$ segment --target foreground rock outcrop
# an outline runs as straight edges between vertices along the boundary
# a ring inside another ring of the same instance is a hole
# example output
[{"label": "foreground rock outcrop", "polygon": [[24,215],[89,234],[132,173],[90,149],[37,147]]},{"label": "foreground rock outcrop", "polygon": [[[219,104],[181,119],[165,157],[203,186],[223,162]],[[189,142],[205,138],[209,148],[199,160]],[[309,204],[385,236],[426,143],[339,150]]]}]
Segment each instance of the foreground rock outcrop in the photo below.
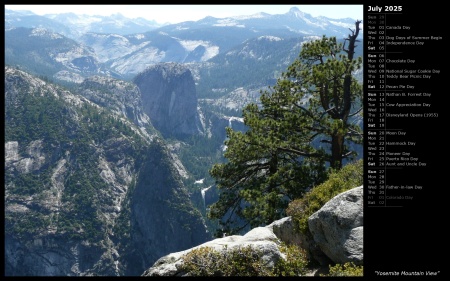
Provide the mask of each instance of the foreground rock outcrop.
[{"label": "foreground rock outcrop", "polygon": [[310,232],[312,233],[314,240],[328,257],[336,263],[354,262],[357,265],[363,265],[363,185],[339,194],[329,201],[318,211],[309,217],[308,221]]},{"label": "foreground rock outcrop", "polygon": [[150,268],[144,272],[142,276],[184,276],[187,272],[180,271],[180,267],[183,262],[182,257],[186,254],[194,249],[202,247],[210,247],[219,252],[230,251],[238,247],[242,248],[249,246],[262,252],[262,259],[268,268],[273,268],[278,259],[283,258],[278,246],[281,242],[273,232],[270,227],[259,227],[253,229],[243,236],[237,235],[230,236],[216,239],[187,250],[170,254],[161,258]]},{"label": "foreground rock outcrop", "polygon": [[286,258],[280,253],[279,246],[282,242],[289,244],[295,244],[306,250],[310,254],[309,258],[318,259],[322,266],[326,266],[326,262],[331,263],[343,263],[351,261],[358,265],[362,265],[363,259],[363,242],[362,238],[363,224],[363,211],[362,207],[363,197],[363,187],[361,186],[337,195],[310,217],[309,224],[313,239],[296,231],[296,227],[289,216],[278,220],[267,226],[254,228],[243,236],[237,235],[215,239],[190,249],[169,254],[157,260],[154,265],[145,271],[141,276],[184,276],[189,274],[180,270],[183,263],[182,257],[193,250],[202,247],[211,247],[217,251],[230,251],[234,248],[250,246],[260,250],[264,253],[263,259],[270,268],[279,258]]}]

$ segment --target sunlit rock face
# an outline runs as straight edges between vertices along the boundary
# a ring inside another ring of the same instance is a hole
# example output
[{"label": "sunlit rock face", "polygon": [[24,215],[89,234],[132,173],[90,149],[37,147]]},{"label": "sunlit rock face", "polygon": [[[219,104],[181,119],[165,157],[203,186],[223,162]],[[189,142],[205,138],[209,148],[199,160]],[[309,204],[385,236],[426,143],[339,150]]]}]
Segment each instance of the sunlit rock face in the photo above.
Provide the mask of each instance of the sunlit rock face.
[{"label": "sunlit rock face", "polygon": [[341,263],[352,262],[358,265],[363,265],[363,186],[359,186],[337,195],[329,201],[319,210],[309,217],[308,221],[309,227],[315,241],[326,255],[336,263]]},{"label": "sunlit rock face", "polygon": [[67,90],[16,69],[5,67],[5,211],[5,276],[138,276],[159,258],[171,252],[184,250],[207,241],[211,238],[201,214],[193,205],[168,148],[151,128],[140,108],[138,90],[134,85],[110,79],[92,78],[81,85],[82,95]]}]

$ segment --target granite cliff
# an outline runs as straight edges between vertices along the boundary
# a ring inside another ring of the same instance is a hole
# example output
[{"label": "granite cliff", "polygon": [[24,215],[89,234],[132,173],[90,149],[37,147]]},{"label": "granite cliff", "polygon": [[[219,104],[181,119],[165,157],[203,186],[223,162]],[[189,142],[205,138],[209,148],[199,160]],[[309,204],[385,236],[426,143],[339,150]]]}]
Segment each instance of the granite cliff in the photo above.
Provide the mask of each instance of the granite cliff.
[{"label": "granite cliff", "polygon": [[[11,67],[5,67],[5,272],[9,276],[21,275],[28,276],[139,275],[162,255],[188,248],[207,241],[211,238],[201,215],[193,205],[165,143],[151,127],[149,119],[139,106],[139,99],[132,98],[139,93],[132,85],[113,80],[101,81],[97,78],[88,79],[78,91],[70,91]],[[111,98],[103,102],[100,93]],[[90,90],[88,84],[95,84],[98,88]]]},{"label": "granite cliff", "polygon": [[203,128],[199,117],[195,84],[190,70],[181,64],[173,63],[162,63],[150,67],[136,76],[133,81],[137,85],[141,92],[144,111],[150,118],[155,128],[159,130],[164,137],[186,138],[190,136],[203,133]]}]

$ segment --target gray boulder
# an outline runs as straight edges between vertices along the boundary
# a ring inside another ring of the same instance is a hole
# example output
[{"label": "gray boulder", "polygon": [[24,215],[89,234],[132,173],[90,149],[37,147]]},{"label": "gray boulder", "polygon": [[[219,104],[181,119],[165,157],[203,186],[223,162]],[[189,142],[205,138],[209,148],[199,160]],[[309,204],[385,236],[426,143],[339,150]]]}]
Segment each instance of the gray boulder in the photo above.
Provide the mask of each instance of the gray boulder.
[{"label": "gray boulder", "polygon": [[266,227],[272,230],[273,232],[279,239],[287,244],[294,244],[305,250],[306,250],[306,255],[309,260],[313,260],[317,261],[321,265],[327,265],[331,263],[331,261],[322,251],[315,241],[313,240],[312,235],[306,235],[300,232],[296,227],[291,217],[286,217],[279,220],[275,221]]},{"label": "gray boulder", "polygon": [[315,241],[321,249],[333,262],[338,263],[353,262],[357,265],[362,265],[363,261],[363,186],[359,186],[336,196],[328,202],[318,211],[309,217],[308,222],[310,231]]}]

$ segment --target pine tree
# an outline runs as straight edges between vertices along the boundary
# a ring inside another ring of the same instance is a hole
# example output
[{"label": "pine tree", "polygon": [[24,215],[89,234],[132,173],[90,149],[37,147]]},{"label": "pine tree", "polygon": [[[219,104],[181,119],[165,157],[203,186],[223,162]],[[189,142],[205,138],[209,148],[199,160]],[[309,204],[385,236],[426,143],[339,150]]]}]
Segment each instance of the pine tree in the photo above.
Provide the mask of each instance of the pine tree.
[{"label": "pine tree", "polygon": [[[362,87],[353,76],[353,72],[360,68],[362,64],[362,57],[354,58],[356,44],[360,29],[359,27],[360,21],[356,21],[355,30],[351,30],[352,34],[345,39],[344,44],[337,42],[335,37],[328,38],[324,37],[320,40],[312,41],[303,45],[299,58],[291,65],[283,76],[285,84],[280,85],[279,91],[291,91],[290,100],[291,105],[299,108],[302,114],[307,116],[310,120],[308,129],[312,131],[316,140],[329,144],[329,152],[325,154],[325,159],[333,168],[338,169],[342,168],[343,160],[356,154],[349,150],[347,143],[362,143],[362,134],[359,126],[352,123],[352,117],[361,112],[362,108]],[[298,102],[304,100],[308,100],[308,107]],[[345,46],[348,41],[348,47]]]},{"label": "pine tree", "polygon": [[349,147],[350,142],[361,143],[362,135],[358,125],[352,123],[352,116],[360,112],[362,93],[362,87],[353,76],[354,71],[361,68],[362,58],[354,59],[355,42],[359,32],[359,20],[355,29],[344,42],[349,44],[337,43],[336,38],[323,36],[320,40],[311,41],[304,44],[298,58],[288,68],[274,87],[261,93],[261,107],[251,103],[243,109],[244,124],[250,128],[244,133],[227,128],[227,149],[224,156],[229,162],[214,165],[210,172],[221,192],[219,200],[210,207],[209,217],[218,219],[225,232],[236,233],[248,226],[253,227],[266,224],[285,216],[285,209],[291,200],[301,197],[305,191],[326,180],[326,166],[339,170],[343,164],[343,160],[355,154]]},{"label": "pine tree", "polygon": [[211,206],[209,216],[220,220],[224,232],[231,233],[236,233],[248,226],[253,227],[269,223],[284,216],[288,203],[295,198],[299,197],[310,187],[324,181],[324,165],[319,158],[301,158],[294,152],[284,148],[286,144],[285,128],[280,127],[286,124],[287,116],[284,117],[285,111],[277,107],[270,96],[262,97],[263,108],[259,109],[255,104],[251,104],[243,110],[244,122],[249,128],[245,133],[227,128],[227,135],[228,139],[225,143],[227,148],[223,156],[228,159],[228,163],[215,164],[210,171],[211,176],[215,178],[221,192],[219,201]]}]

